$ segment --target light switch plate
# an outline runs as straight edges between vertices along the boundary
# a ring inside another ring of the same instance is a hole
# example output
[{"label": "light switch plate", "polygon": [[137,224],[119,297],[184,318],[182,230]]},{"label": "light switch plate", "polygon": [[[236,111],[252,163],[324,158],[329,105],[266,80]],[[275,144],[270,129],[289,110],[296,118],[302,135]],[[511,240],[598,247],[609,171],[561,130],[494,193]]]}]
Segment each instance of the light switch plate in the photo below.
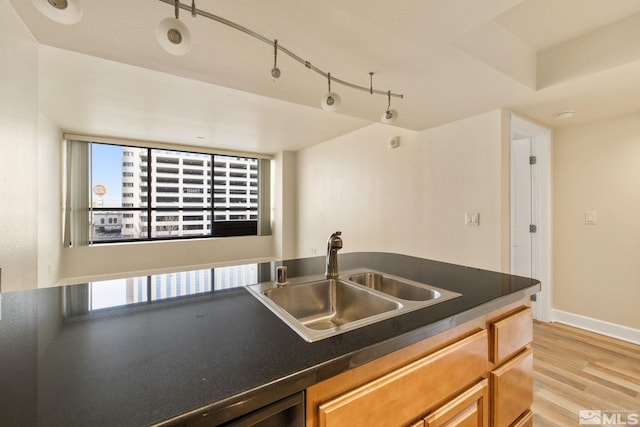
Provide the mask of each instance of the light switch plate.
[{"label": "light switch plate", "polygon": [[479,213],[475,212],[471,213],[465,213],[465,225],[470,226],[479,226]]},{"label": "light switch plate", "polygon": [[585,224],[590,225],[596,225],[597,223],[597,213],[594,211],[589,211],[585,212]]}]

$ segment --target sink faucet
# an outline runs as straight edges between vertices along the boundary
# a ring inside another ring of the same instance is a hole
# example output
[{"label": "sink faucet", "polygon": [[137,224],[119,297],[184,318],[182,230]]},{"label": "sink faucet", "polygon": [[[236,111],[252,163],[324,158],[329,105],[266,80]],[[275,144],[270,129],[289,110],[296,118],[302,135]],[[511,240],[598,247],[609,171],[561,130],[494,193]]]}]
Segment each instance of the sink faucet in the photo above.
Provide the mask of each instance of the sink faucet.
[{"label": "sink faucet", "polygon": [[341,232],[336,230],[329,238],[327,244],[326,267],[325,278],[330,279],[334,279],[338,277],[338,268],[337,251],[342,248],[343,243],[341,237]]}]

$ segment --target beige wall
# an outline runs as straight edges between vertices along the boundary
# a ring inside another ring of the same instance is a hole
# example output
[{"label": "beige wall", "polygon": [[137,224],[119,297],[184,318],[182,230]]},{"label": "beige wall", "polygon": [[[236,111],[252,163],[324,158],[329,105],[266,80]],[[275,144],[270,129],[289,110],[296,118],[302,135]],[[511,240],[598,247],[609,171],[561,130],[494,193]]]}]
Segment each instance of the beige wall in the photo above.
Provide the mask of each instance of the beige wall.
[{"label": "beige wall", "polygon": [[[508,204],[502,179],[509,174],[502,159],[504,143],[502,110],[490,112],[420,132],[414,132],[380,124],[376,124],[302,151],[298,153],[298,256],[324,255],[326,238],[333,231],[342,230],[345,252],[362,251],[386,251],[406,254],[495,270],[507,269],[509,257],[503,258],[504,250],[508,251],[508,239],[504,239],[503,220],[508,220]],[[464,212],[480,212],[480,227],[469,227],[464,224]],[[400,148],[388,149],[388,139],[400,135]]]},{"label": "beige wall", "polygon": [[36,286],[37,276],[37,123],[38,116],[37,95],[37,44],[8,1],[0,1],[0,25],[2,32],[0,39],[0,144],[3,154],[0,158],[0,266],[2,270],[2,291],[18,290]]},{"label": "beige wall", "polygon": [[[552,308],[633,328],[640,329],[639,301],[640,295],[640,113],[603,121],[560,129],[555,132],[553,146],[553,299]],[[585,225],[585,211],[597,211],[597,225]]]}]

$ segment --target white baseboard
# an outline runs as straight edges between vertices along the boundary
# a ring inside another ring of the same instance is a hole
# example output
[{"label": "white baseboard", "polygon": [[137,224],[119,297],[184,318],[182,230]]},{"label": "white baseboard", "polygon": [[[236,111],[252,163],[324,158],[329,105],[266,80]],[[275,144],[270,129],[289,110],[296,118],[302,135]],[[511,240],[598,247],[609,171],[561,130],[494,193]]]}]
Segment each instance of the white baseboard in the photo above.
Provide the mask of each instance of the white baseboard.
[{"label": "white baseboard", "polygon": [[640,330],[629,327],[608,322],[596,319],[555,309],[551,309],[551,321],[554,321],[594,332],[640,345]]}]

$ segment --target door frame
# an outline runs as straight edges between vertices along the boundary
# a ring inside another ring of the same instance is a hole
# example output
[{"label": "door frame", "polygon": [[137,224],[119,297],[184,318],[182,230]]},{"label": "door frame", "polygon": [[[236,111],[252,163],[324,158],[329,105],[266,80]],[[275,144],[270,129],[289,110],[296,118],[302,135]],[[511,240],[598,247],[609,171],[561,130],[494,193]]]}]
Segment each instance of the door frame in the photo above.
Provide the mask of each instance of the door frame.
[{"label": "door frame", "polygon": [[[536,301],[532,303],[535,319],[547,322],[551,320],[551,292],[552,288],[551,275],[551,143],[551,130],[512,113],[510,117],[510,149],[514,139],[531,138],[532,150],[536,157],[535,172],[532,176],[532,186],[533,190],[531,195],[532,211],[532,223],[537,226],[537,231],[532,241],[532,269],[534,277],[542,283],[542,290],[536,297]],[[513,185],[513,179],[510,175],[510,185]],[[510,252],[514,245],[510,244]],[[510,199],[510,205],[514,201]]]}]

